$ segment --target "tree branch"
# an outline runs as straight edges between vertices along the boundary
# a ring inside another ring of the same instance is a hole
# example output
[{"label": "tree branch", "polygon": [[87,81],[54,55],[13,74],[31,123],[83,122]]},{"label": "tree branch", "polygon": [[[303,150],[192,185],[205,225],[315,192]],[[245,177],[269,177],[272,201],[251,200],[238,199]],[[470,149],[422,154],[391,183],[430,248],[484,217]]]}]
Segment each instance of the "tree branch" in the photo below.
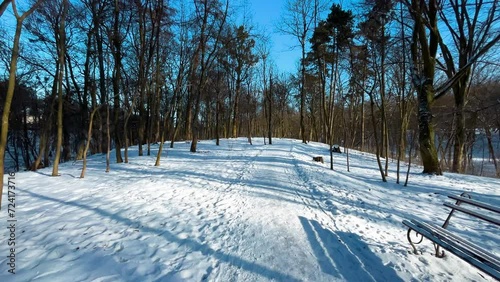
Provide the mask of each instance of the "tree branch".
[{"label": "tree branch", "polygon": [[1,17],[8,6],[11,2],[13,0],[4,0],[0,5],[0,17]]},{"label": "tree branch", "polygon": [[490,50],[494,46],[500,41],[500,34],[498,34],[476,54],[470,58],[468,62],[457,72],[456,71],[455,75],[442,85],[436,88],[435,94],[435,100],[445,95],[448,90],[452,88],[459,79],[468,71],[472,64],[478,61],[478,59]]}]

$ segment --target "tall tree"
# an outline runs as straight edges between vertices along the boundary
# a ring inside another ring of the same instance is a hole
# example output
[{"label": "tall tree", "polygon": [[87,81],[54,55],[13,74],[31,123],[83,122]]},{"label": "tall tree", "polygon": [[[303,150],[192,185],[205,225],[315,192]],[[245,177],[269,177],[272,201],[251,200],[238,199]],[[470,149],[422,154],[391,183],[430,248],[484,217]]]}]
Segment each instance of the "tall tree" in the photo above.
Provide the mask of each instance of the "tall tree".
[{"label": "tall tree", "polygon": [[[19,49],[21,33],[23,26],[23,22],[29,15],[33,13],[38,6],[43,2],[43,0],[39,0],[26,12],[20,15],[17,10],[16,1],[12,0],[12,7],[16,21],[16,28],[15,32],[11,58],[9,68],[9,81],[2,114],[2,124],[0,132],[0,177],[1,181],[0,188],[0,209],[1,207],[1,200],[3,193],[3,179],[5,171],[4,161],[5,157],[5,151],[7,143],[7,139],[9,123],[9,116],[16,83],[16,77],[17,63],[19,55]],[[2,5],[6,2],[5,0]]]},{"label": "tall tree", "polygon": [[120,0],[115,0],[113,14],[113,25],[111,43],[111,50],[113,54],[114,61],[113,76],[113,93],[114,115],[113,121],[114,123],[114,137],[115,145],[116,163],[122,163],[123,161],[121,153],[121,146],[119,130],[120,104],[120,90],[121,82],[122,60],[122,43],[123,39],[120,30]]},{"label": "tall tree", "polygon": [[409,11],[414,21],[411,47],[412,63],[412,82],[417,92],[418,104],[419,147],[421,158],[424,166],[423,173],[442,175],[442,170],[439,163],[434,140],[434,127],[432,117],[432,111],[431,107],[435,100],[435,85],[436,59],[440,37],[437,18],[438,8],[438,0],[430,0],[426,1],[414,0],[409,3]]},{"label": "tall tree", "polygon": [[[268,139],[269,145],[272,145],[273,122],[273,115],[274,103],[273,90],[274,92],[272,73],[272,68],[269,72],[269,87],[267,87],[267,86],[264,79],[265,103],[265,110],[267,115],[268,135]],[[263,69],[265,75],[265,64]]]},{"label": "tall tree", "polygon": [[[95,41],[95,48],[97,52],[97,59],[99,75],[98,83],[99,91],[100,104],[103,105],[107,103],[108,93],[107,85],[106,81],[107,79],[106,75],[105,56],[106,55],[105,48],[106,48],[104,39],[104,21],[102,20],[106,15],[105,11],[109,4],[103,1],[94,0],[90,0],[91,2],[92,17],[93,25],[95,29],[93,33]],[[104,119],[101,115],[99,110],[97,114],[99,129],[97,133],[98,135],[98,150],[100,153],[104,152],[103,146],[104,142],[104,132],[103,127]]]},{"label": "tall tree", "polygon": [[68,10],[69,5],[68,0],[62,0],[62,8],[58,32],[56,39],[58,58],[59,71],[58,76],[58,94],[57,127],[57,135],[56,150],[52,173],[52,176],[59,176],[58,168],[60,160],[63,137],[63,78],[65,66],[66,40],[66,31],[65,29],[66,17]]},{"label": "tall tree", "polygon": [[439,45],[442,51],[446,75],[452,83],[452,90],[454,98],[455,107],[454,116],[454,135],[453,160],[452,171],[464,173],[464,148],[466,139],[465,132],[465,107],[467,103],[468,95],[470,89],[469,85],[472,75],[473,66],[478,59],[478,55],[486,53],[491,48],[500,41],[500,34],[498,30],[498,23],[500,22],[498,1],[488,1],[480,0],[472,2],[465,0],[443,2],[443,8],[439,10],[439,15],[446,27],[445,32],[450,34],[452,39],[452,44],[448,44],[443,40],[439,40]]},{"label": "tall tree", "polygon": [[[269,46],[265,44],[261,44],[258,48],[258,53],[260,64],[261,71],[259,72],[260,76],[262,96],[262,102],[264,115],[267,127],[267,135],[270,146],[272,143],[272,112],[274,101],[273,102],[271,87],[268,87],[268,74],[271,78],[272,68],[268,66],[270,65]],[[264,142],[265,138],[264,136]]]},{"label": "tall tree", "polygon": [[381,132],[380,152],[385,159],[385,166],[384,173],[386,177],[388,174],[388,165],[389,137],[386,113],[386,69],[387,43],[389,38],[386,32],[386,26],[389,22],[390,18],[390,14],[393,4],[391,0],[376,0],[371,3],[372,6],[367,15],[367,20],[361,24],[362,29],[369,42],[371,43],[374,60],[378,59],[378,62],[374,62],[379,87]]},{"label": "tall tree", "polygon": [[191,68],[190,80],[193,85],[190,88],[194,103],[194,109],[191,121],[191,134],[192,140],[190,150],[192,152],[196,152],[200,129],[199,117],[201,98],[206,89],[208,77],[208,73],[217,57],[217,53],[221,47],[220,44],[222,33],[226,25],[229,7],[229,1],[227,0],[224,5],[217,0],[195,0],[196,12],[196,19],[199,23],[199,39],[193,59],[193,64]]},{"label": "tall tree", "polygon": [[[495,30],[494,23],[498,20],[497,1],[476,1],[472,6],[465,1],[456,1],[452,3],[452,12],[441,11],[441,2],[437,0],[420,1],[416,0],[405,1],[414,22],[411,51],[413,67],[412,81],[418,95],[419,147],[425,173],[436,174],[442,174],[434,141],[434,127],[432,119],[432,104],[438,99],[444,96],[452,88],[454,93],[456,109],[455,114],[456,127],[457,131],[463,130],[464,126],[463,106],[466,102],[466,95],[472,66],[495,45],[500,41],[500,35]],[[438,23],[440,14],[443,22],[451,34],[457,48],[459,63],[455,62],[447,44],[441,36]],[[455,157],[463,160],[463,132],[455,132],[458,135],[455,140]],[[448,77],[441,85],[435,85],[435,73],[437,69],[437,64],[444,69]],[[437,59],[438,48],[441,50],[445,63],[441,65]],[[454,165],[454,170],[460,171],[461,163],[457,158]],[[455,25],[451,24],[451,17],[456,19]]]},{"label": "tall tree", "polygon": [[239,103],[242,89],[242,85],[249,77],[250,73],[250,69],[258,60],[256,55],[254,55],[252,51],[255,45],[255,41],[251,36],[248,30],[243,25],[238,27],[233,28],[224,43],[227,54],[226,59],[224,63],[228,69],[233,70],[228,73],[235,75],[231,78],[235,81],[235,90],[233,104],[232,131],[232,137],[234,138],[238,137],[239,115]]},{"label": "tall tree", "polygon": [[334,113],[336,97],[336,93],[340,87],[339,84],[339,71],[342,54],[348,47],[353,36],[352,28],[354,19],[351,10],[345,11],[339,4],[333,4],[326,20],[320,22],[311,39],[313,54],[317,62],[318,72],[321,78],[320,81],[323,94],[322,96],[326,96],[326,88],[328,88],[328,104],[322,103],[322,109],[324,114],[327,131],[328,142],[330,146],[330,169],[333,169],[333,141],[334,143],[333,129],[335,122],[335,113]]},{"label": "tall tree", "polygon": [[144,106],[146,102],[147,71],[149,67],[148,62],[147,45],[148,43],[146,33],[147,30],[146,25],[147,5],[150,1],[143,2],[139,0],[134,0],[137,9],[138,25],[138,31],[135,49],[136,56],[138,61],[138,76],[137,78],[139,90],[139,100],[137,106],[139,109],[138,144],[138,152],[139,156],[143,156],[143,148],[145,128],[146,114]]},{"label": "tall tree", "polygon": [[[362,152],[366,149],[365,143],[366,139],[365,120],[365,91],[369,77],[370,70],[368,69],[369,59],[368,53],[366,45],[357,45],[351,44],[350,49],[350,86],[353,97],[352,98],[359,101],[359,129],[356,130],[359,132],[359,147]],[[356,137],[356,134],[352,135]]]},{"label": "tall tree", "polygon": [[306,82],[306,67],[305,63],[306,59],[306,51],[307,41],[311,32],[313,31],[318,9],[319,9],[319,1],[299,0],[287,0],[285,7],[285,13],[282,17],[281,24],[277,27],[282,33],[290,35],[294,37],[298,40],[301,51],[300,72],[300,122],[301,138],[303,143],[306,143],[305,112],[306,94],[305,88]]},{"label": "tall tree", "polygon": [[138,62],[137,77],[137,81],[139,93],[139,99],[137,106],[139,111],[138,132],[138,139],[139,155],[143,156],[143,144],[146,142],[151,142],[147,133],[150,122],[150,117],[151,105],[153,97],[152,85],[149,76],[153,74],[153,61],[155,57],[155,49],[158,43],[158,37],[159,21],[160,15],[156,15],[154,4],[155,0],[139,1],[141,0],[134,0],[135,6],[137,10],[136,18],[137,22],[135,26],[134,33],[135,40],[134,44],[135,58]]},{"label": "tall tree", "polygon": [[400,1],[400,16],[399,20],[401,25],[399,46],[398,50],[394,50],[394,57],[392,81],[398,93],[399,116],[400,120],[399,135],[397,161],[396,183],[400,183],[401,161],[406,160],[407,139],[408,135],[407,132],[409,127],[410,117],[412,112],[411,110],[413,106],[413,89],[408,89],[411,85],[407,83],[408,79],[407,64],[408,58],[406,32],[403,4]]},{"label": "tall tree", "polygon": [[87,138],[83,154],[83,164],[81,173],[80,178],[84,178],[87,166],[87,153],[90,146],[90,142],[91,140],[90,136],[92,136],[92,129],[93,121],[95,113],[99,110],[99,107],[95,107],[97,108],[93,109],[90,115],[89,125],[88,130],[87,136],[89,136],[89,138]]}]

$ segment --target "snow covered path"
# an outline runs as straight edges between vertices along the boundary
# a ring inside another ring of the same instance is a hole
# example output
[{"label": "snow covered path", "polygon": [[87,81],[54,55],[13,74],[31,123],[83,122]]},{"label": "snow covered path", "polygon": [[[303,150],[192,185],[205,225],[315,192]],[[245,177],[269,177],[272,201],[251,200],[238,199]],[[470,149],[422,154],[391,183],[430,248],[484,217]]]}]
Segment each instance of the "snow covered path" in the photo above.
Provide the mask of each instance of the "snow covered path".
[{"label": "snow covered path", "polygon": [[[489,194],[488,200],[499,204],[500,180],[456,175],[433,177],[412,173],[410,187],[404,188],[390,179],[388,183],[381,183],[372,156],[354,152],[351,156],[351,172],[345,171],[345,155],[335,154],[335,171],[328,170],[329,165],[312,162],[312,156],[323,155],[327,161],[328,151],[323,144],[302,144],[298,141],[274,139],[274,145],[248,144],[243,139],[225,140],[219,148],[210,141],[199,142],[200,153],[188,153],[189,144],[181,142],[164,153],[161,166],[154,167],[155,146],[151,156],[138,157],[133,149],[129,164],[113,164],[110,173],[104,173],[105,161],[104,156],[91,157],[85,179],[79,179],[81,164],[62,164],[60,178],[49,177],[50,170],[17,174],[17,193],[16,274],[12,275],[6,271],[8,248],[6,243],[0,244],[0,281],[411,281],[492,280],[452,255],[441,260],[432,256],[432,244],[423,245],[424,254],[420,256],[410,254],[402,219],[415,215],[431,220],[441,220],[447,210],[442,206],[447,194],[458,194],[466,190],[482,195]],[[491,231],[478,233],[473,229],[465,229],[465,234],[498,252],[500,236]],[[0,222],[6,222],[7,213],[1,210]],[[3,243],[9,234],[5,230],[0,233]],[[482,226],[483,230],[490,230],[492,226]],[[457,229],[463,229],[458,219]]]}]

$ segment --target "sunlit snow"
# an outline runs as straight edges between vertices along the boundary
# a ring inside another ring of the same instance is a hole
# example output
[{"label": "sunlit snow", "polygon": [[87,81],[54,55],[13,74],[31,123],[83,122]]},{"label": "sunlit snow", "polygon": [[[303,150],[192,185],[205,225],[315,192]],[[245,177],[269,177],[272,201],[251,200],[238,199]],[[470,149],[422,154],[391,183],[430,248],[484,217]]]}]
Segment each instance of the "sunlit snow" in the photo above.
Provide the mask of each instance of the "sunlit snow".
[{"label": "sunlit snow", "polygon": [[[61,177],[51,177],[51,168],[16,174],[16,274],[8,273],[8,230],[2,226],[0,233],[0,281],[474,281],[494,280],[451,254],[442,259],[433,256],[434,247],[427,239],[419,247],[423,255],[413,255],[406,237],[407,229],[402,225],[401,220],[415,217],[442,223],[450,210],[442,205],[448,200],[447,195],[468,191],[473,197],[500,206],[500,179],[451,174],[431,176],[421,174],[421,168],[412,167],[408,188],[395,183],[395,162],[390,164],[390,171],[387,184],[381,181],[374,156],[354,151],[350,153],[350,173],[346,167],[346,153],[334,154],[334,171],[329,170],[328,145],[316,143],[304,144],[297,140],[273,139],[273,145],[263,145],[263,138],[255,138],[252,146],[242,139],[221,140],[221,146],[215,146],[215,141],[201,141],[198,145],[199,153],[189,153],[189,143],[181,142],[163,152],[161,166],[153,167],[158,146],[153,146],[152,155],[138,157],[136,147],[130,147],[130,164],[112,164],[110,173],[105,173],[105,155],[90,156],[85,179],[79,179],[82,162],[60,164]],[[449,228],[499,254],[500,233],[497,228],[457,214]],[[4,192],[0,223],[7,227],[7,197]],[[311,161],[313,156],[324,156],[325,164]]]}]

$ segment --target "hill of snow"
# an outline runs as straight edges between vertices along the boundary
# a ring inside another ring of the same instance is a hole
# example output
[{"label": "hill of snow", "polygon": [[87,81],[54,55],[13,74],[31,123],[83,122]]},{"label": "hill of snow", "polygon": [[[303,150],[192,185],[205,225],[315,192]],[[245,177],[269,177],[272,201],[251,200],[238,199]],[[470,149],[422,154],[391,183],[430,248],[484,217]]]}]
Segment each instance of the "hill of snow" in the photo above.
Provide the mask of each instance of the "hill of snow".
[{"label": "hill of snow", "polygon": [[[189,153],[189,143],[180,142],[163,153],[161,166],[153,167],[158,146],[153,147],[152,155],[139,157],[134,147],[130,149],[130,164],[112,164],[110,173],[105,173],[105,155],[90,156],[85,179],[79,179],[82,163],[67,163],[60,166],[61,177],[50,177],[51,168],[33,172],[20,172],[15,175],[15,274],[9,273],[10,236],[7,191],[3,196],[0,223],[4,225],[0,230],[0,281],[474,281],[494,281],[489,277],[451,254],[440,260],[433,256],[434,248],[428,239],[418,246],[423,255],[411,254],[402,220],[414,217],[442,223],[450,211],[443,204],[449,195],[467,191],[475,198],[500,206],[500,179],[451,174],[432,176],[420,174],[422,168],[412,168],[408,188],[395,183],[395,163],[391,163],[391,171],[386,184],[382,182],[373,156],[355,151],[350,152],[350,173],[346,168],[346,154],[334,154],[334,171],[329,170],[329,165],[311,161],[313,156],[322,156],[329,161],[328,146],[319,143],[301,144],[299,140],[274,139],[274,145],[263,145],[262,138],[254,139],[253,147],[242,138],[225,140],[217,147],[214,141],[200,141],[197,153]],[[469,220],[458,214],[452,220],[449,228],[499,254],[500,233],[497,227]]]}]

